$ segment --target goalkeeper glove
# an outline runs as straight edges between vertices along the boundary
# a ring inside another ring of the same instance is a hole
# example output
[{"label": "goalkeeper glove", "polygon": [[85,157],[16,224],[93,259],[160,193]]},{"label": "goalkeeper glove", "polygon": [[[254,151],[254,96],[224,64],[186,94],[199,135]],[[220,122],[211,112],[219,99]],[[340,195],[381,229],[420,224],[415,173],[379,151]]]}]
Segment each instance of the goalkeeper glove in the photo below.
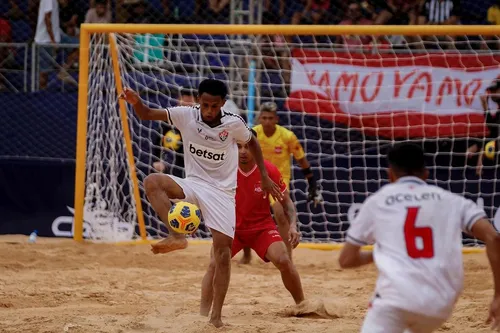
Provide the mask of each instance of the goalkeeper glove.
[{"label": "goalkeeper glove", "polygon": [[303,169],[303,172],[308,182],[308,202],[314,202],[314,206],[316,209],[316,207],[319,203],[323,202],[323,199],[320,191],[318,187],[312,171],[311,168],[306,168],[308,169]]}]

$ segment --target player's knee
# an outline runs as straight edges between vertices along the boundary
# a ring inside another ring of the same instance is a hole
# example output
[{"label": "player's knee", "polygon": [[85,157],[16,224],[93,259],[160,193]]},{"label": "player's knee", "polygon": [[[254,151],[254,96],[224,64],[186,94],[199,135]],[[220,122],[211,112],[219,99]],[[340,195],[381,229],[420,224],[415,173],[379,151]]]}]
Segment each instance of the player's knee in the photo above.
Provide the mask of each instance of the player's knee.
[{"label": "player's knee", "polygon": [[211,258],[208,268],[208,272],[214,272],[216,267],[216,263],[215,258]]},{"label": "player's knee", "polygon": [[143,183],[146,194],[146,195],[150,195],[154,193],[156,191],[160,189],[160,179],[161,175],[159,174],[150,174],[145,178]]},{"label": "player's knee", "polygon": [[275,264],[278,269],[282,272],[288,272],[292,270],[293,270],[293,265],[292,261],[288,255],[289,254],[285,253],[280,255]]}]

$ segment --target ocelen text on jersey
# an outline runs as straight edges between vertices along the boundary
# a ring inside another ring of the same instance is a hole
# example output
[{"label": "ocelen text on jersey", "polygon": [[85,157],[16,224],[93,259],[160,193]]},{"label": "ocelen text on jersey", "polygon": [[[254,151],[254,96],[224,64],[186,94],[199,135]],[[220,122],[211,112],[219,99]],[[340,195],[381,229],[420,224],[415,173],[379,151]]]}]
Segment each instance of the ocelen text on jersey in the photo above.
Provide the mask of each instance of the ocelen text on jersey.
[{"label": "ocelen text on jersey", "polygon": [[385,204],[389,206],[394,204],[401,203],[416,203],[424,201],[440,201],[441,197],[439,193],[433,192],[425,192],[423,193],[399,193],[393,194],[389,196],[385,199]]}]

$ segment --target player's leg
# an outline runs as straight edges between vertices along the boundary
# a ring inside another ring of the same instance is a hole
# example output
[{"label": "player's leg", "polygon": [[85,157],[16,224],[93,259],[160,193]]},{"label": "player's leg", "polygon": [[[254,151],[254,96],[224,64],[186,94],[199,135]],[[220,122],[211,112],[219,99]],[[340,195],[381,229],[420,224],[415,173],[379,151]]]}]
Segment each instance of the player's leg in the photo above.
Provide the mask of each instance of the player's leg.
[{"label": "player's leg", "polygon": [[361,333],[404,333],[407,325],[406,322],[406,316],[404,311],[400,309],[388,306],[373,304],[368,311],[362,326]]},{"label": "player's leg", "polygon": [[[153,253],[165,253],[179,249],[187,248],[187,242],[185,235],[177,233],[168,225],[168,216],[171,205],[171,200],[181,199],[185,199],[186,195],[184,189],[169,175],[154,173],[146,177],[144,181],[144,186],[146,195],[153,208],[169,231],[169,236],[165,239],[151,246]],[[190,192],[185,184],[186,191]]]},{"label": "player's leg", "polygon": [[426,316],[409,312],[407,312],[407,317],[408,329],[403,333],[431,333],[437,331],[442,325],[446,320],[445,318],[438,318]]},{"label": "player's leg", "polygon": [[272,206],[274,218],[278,227],[278,230],[286,246],[287,251],[290,259],[292,259],[292,247],[289,241],[288,235],[290,226],[289,221],[287,217],[281,204],[273,201]]},{"label": "player's leg", "polygon": [[213,280],[213,306],[210,321],[215,327],[219,327],[223,326],[221,318],[222,313],[221,312],[224,301],[228,288],[230,280],[231,262],[231,251],[233,239],[227,235],[214,229],[211,229],[213,239],[213,243],[215,267],[215,274]]},{"label": "player's leg", "polygon": [[212,234],[215,266],[215,271],[213,281],[213,300],[210,321],[215,327],[221,327],[223,324],[221,318],[221,313],[224,301],[228,288],[230,279],[231,259],[233,238],[235,233],[236,217],[234,192],[230,192],[219,190],[211,185],[201,182],[192,185],[196,187],[196,194],[200,208],[203,214],[205,226],[209,228]]},{"label": "player's leg", "polygon": [[[299,274],[295,266],[291,260],[284,242],[280,239],[279,241],[273,241],[272,239],[273,235],[266,232],[262,234],[262,238],[254,240],[260,244],[263,244],[267,242],[268,246],[265,254],[265,258],[273,263],[280,271],[283,283],[285,287],[291,294],[296,304],[300,303],[305,299]],[[263,241],[265,237],[268,241]]]},{"label": "player's leg", "polygon": [[[213,298],[213,286],[215,271],[215,264],[214,251],[212,246],[211,250],[211,254],[209,266],[206,273],[203,278],[202,283],[201,293],[200,314],[204,316],[208,316],[212,306]],[[233,257],[242,249],[243,245],[236,237],[233,240],[231,252],[231,257]]]},{"label": "player's leg", "polygon": [[240,264],[249,264],[251,261],[251,248],[247,247],[243,248],[243,255],[241,259],[239,261]]},{"label": "player's leg", "polygon": [[203,278],[201,288],[201,293],[200,314],[203,316],[207,316],[209,315],[213,300],[213,284],[215,273],[215,267],[216,267],[213,247],[211,247],[210,262],[206,272]]}]

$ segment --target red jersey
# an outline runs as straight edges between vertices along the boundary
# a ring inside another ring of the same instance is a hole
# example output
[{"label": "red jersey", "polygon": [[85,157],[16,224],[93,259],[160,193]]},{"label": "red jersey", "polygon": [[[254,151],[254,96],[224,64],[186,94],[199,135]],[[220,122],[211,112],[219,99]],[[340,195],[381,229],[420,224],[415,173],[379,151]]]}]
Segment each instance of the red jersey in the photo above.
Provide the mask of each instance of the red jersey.
[{"label": "red jersey", "polygon": [[[253,230],[260,229],[264,227],[269,227],[269,224],[275,225],[274,221],[271,214],[269,198],[268,195],[264,196],[261,186],[261,174],[256,164],[253,169],[247,173],[238,168],[236,199],[236,233],[240,230]],[[279,185],[282,192],[286,192],[286,186],[277,167],[268,161],[264,161],[265,166],[269,176],[275,183]]]}]

